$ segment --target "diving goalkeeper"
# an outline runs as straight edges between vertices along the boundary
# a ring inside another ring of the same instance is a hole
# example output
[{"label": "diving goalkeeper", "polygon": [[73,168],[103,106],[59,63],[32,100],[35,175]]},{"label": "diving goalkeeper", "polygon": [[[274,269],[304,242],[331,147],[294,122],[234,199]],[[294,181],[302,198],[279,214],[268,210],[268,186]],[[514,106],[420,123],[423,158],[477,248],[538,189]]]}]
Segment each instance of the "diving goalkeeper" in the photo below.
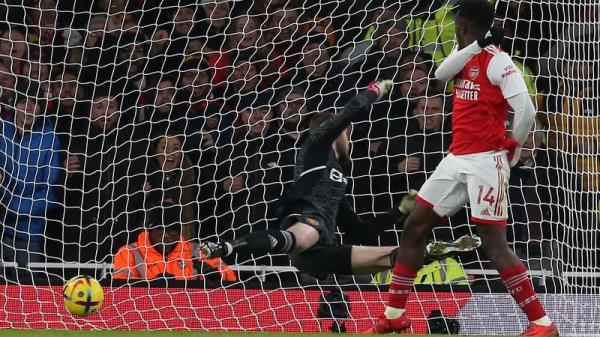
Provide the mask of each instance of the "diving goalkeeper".
[{"label": "diving goalkeeper", "polygon": [[[393,266],[392,253],[397,247],[393,246],[382,247],[374,246],[340,245],[337,241],[335,235],[337,224],[359,235],[370,230],[351,209],[345,197],[347,182],[338,159],[348,141],[344,131],[350,123],[362,120],[368,115],[368,108],[391,90],[392,82],[388,80],[371,83],[367,89],[350,100],[344,107],[342,112],[332,116],[316,115],[317,120],[323,118],[324,122],[312,127],[305,139],[297,157],[295,168],[295,183],[280,204],[277,212],[280,230],[272,229],[250,233],[238,239],[220,243],[204,242],[201,247],[206,258],[223,257],[237,253],[263,255],[269,253],[278,254],[282,253],[289,254],[293,265],[301,271],[319,278],[332,274],[363,274],[374,273],[389,269]],[[401,204],[390,213],[393,219],[389,222],[401,223],[412,208],[416,190],[406,195]],[[478,240],[463,236],[458,242],[444,244],[442,251],[452,251],[471,250],[477,248]]]}]

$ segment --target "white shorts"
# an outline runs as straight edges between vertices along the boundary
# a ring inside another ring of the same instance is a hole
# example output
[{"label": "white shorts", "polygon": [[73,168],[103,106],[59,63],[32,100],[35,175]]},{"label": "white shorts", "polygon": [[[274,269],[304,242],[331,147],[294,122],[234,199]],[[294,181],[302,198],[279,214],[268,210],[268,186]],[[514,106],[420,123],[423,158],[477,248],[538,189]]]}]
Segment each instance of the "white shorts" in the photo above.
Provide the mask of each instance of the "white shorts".
[{"label": "white shorts", "polygon": [[459,211],[468,201],[471,208],[471,220],[478,224],[491,224],[505,226],[507,221],[508,214],[507,205],[507,191],[510,169],[507,156],[505,151],[490,152],[462,155],[449,154],[441,161],[434,172],[421,188],[418,194],[417,199],[420,203],[429,207],[437,214],[443,217],[450,216]]}]

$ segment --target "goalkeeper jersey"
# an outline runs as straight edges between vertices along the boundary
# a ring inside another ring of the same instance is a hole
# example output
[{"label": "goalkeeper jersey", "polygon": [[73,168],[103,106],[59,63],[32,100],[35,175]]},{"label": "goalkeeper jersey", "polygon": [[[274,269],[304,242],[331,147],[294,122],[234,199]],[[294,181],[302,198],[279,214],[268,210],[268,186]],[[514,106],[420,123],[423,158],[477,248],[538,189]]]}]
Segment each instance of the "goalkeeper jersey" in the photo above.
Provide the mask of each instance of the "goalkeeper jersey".
[{"label": "goalkeeper jersey", "polygon": [[364,91],[353,98],[345,105],[343,111],[325,122],[308,134],[296,158],[295,171],[295,181],[285,197],[280,202],[280,206],[278,210],[278,218],[281,220],[294,215],[314,216],[324,221],[327,228],[335,228],[337,214],[340,203],[345,197],[347,180],[331,146],[350,123],[361,120],[368,116],[367,108],[376,100],[376,94],[370,91]]}]

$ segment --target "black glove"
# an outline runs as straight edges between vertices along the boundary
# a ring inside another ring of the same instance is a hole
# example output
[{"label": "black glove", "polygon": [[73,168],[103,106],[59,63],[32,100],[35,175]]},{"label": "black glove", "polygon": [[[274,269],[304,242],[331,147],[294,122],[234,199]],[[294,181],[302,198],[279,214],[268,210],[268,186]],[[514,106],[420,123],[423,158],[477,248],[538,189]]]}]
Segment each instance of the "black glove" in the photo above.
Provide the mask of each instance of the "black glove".
[{"label": "black glove", "polygon": [[486,34],[484,38],[477,40],[478,45],[482,48],[484,48],[489,45],[492,44],[497,45],[501,44],[504,38],[505,31],[504,28],[496,26],[492,26],[488,32]]}]

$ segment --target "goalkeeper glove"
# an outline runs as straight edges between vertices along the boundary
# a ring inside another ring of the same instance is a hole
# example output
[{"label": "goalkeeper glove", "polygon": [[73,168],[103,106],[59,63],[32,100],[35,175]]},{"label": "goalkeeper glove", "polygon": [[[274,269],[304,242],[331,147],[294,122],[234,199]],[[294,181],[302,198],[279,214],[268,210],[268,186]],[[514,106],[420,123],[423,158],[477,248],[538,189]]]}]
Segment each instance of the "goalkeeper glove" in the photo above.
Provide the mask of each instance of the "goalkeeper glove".
[{"label": "goalkeeper glove", "polygon": [[378,101],[388,93],[389,93],[391,89],[393,84],[393,80],[378,80],[372,82],[368,84],[367,90],[372,91],[377,95],[377,97],[376,101]]},{"label": "goalkeeper glove", "polygon": [[484,48],[489,45],[492,44],[498,45],[502,43],[504,37],[505,31],[502,27],[492,26],[488,32],[486,33],[485,37],[478,40],[477,41],[479,47]]},{"label": "goalkeeper glove", "polygon": [[399,211],[403,214],[406,215],[410,213],[414,207],[415,203],[415,199],[419,191],[412,189],[410,190],[409,190],[408,194],[403,197],[398,207]]}]

